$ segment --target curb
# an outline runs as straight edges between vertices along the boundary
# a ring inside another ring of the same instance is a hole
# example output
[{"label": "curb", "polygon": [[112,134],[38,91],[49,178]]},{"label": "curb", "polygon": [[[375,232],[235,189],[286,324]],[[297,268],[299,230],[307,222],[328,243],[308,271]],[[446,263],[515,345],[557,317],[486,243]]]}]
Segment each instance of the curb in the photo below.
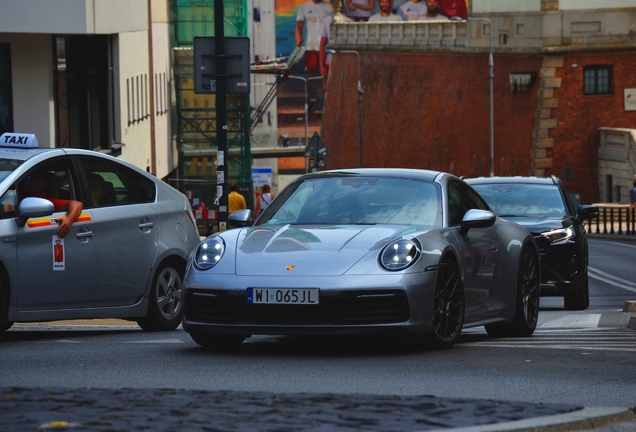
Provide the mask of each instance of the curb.
[{"label": "curb", "polygon": [[[625,320],[627,328],[634,329],[636,330],[636,301],[625,301],[622,312],[626,314]],[[629,316],[629,318],[626,317]]]},{"label": "curb", "polygon": [[[587,430],[634,419],[634,415],[630,408],[594,407],[587,407],[577,411],[568,413],[509,422],[478,426],[457,428],[450,429],[453,432],[555,432],[559,432],[579,430]],[[429,432],[448,432],[449,429],[438,429]]]}]

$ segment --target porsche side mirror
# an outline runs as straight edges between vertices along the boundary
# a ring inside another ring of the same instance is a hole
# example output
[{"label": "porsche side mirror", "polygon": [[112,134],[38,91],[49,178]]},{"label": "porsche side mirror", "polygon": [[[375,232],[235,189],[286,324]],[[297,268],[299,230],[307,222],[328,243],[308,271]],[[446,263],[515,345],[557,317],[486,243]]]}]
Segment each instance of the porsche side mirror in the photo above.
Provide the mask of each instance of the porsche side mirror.
[{"label": "porsche side mirror", "polygon": [[41,217],[51,215],[54,211],[54,206],[52,202],[43,198],[29,197],[23,199],[20,203],[18,209],[18,216],[16,220],[18,227],[24,227],[28,219],[34,217]]},{"label": "porsche side mirror", "polygon": [[486,210],[472,209],[467,211],[463,218],[460,231],[460,235],[464,236],[468,233],[469,229],[474,228],[483,228],[492,226],[496,220],[496,214]]},{"label": "porsche side mirror", "polygon": [[252,211],[249,209],[242,209],[244,210],[239,210],[232,213],[228,216],[228,224],[230,228],[238,228],[242,227],[251,226],[252,222]]}]

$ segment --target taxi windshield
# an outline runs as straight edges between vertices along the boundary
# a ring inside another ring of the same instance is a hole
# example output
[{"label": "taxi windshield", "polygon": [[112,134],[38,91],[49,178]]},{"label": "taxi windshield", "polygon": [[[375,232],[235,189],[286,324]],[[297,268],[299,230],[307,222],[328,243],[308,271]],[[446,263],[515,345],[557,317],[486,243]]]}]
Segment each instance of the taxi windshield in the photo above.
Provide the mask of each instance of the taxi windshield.
[{"label": "taxi windshield", "polygon": [[4,180],[7,176],[21,165],[24,161],[13,159],[4,159],[0,158],[0,181]]}]

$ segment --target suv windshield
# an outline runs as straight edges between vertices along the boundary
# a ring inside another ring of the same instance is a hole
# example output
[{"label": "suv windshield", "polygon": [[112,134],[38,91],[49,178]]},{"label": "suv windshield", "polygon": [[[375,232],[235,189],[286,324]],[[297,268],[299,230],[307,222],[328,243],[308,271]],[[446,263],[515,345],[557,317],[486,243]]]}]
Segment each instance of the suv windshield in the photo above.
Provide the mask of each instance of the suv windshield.
[{"label": "suv windshield", "polygon": [[495,213],[502,217],[547,217],[562,218],[566,216],[566,209],[561,195],[557,185],[532,184],[508,183],[503,183],[499,184],[472,184],[471,186],[484,198]]}]

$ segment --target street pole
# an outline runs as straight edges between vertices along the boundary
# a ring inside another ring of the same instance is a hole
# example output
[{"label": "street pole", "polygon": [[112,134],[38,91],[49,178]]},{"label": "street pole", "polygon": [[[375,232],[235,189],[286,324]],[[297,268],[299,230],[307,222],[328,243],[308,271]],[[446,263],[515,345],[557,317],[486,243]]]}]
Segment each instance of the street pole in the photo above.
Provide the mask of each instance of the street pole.
[{"label": "street pole", "polygon": [[[307,89],[307,79],[303,77],[291,75],[288,75],[288,78],[296,79],[304,81],[304,121],[305,143],[305,149],[307,148],[309,143],[308,140],[308,112]],[[308,172],[308,168],[306,168],[306,172]]]},{"label": "street pole", "polygon": [[358,96],[357,100],[358,116],[358,139],[359,161],[359,167],[362,168],[363,167],[362,134],[362,114],[361,109],[362,97],[363,91],[361,87],[360,72],[360,56],[358,51],[352,50],[342,50],[338,51],[331,49],[324,51],[329,54],[344,53],[349,53],[356,54],[357,58],[357,92]]},{"label": "street pole", "polygon": [[490,176],[494,177],[494,119],[493,94],[494,72],[494,61],[492,47],[492,34],[493,34],[491,21],[486,18],[467,18],[468,21],[484,21],[488,23],[489,27],[489,112],[490,134]]},{"label": "street pole", "polygon": [[228,162],[229,156],[227,151],[228,147],[227,142],[227,88],[225,76],[226,70],[224,55],[224,15],[223,2],[219,1],[214,1],[215,23],[215,48],[217,60],[216,67],[217,80],[216,81],[216,112],[217,116],[216,120],[217,150],[217,158],[223,160],[222,166],[217,166],[217,191],[222,190],[219,201],[218,208],[219,231],[227,230],[228,208],[228,200],[229,188],[227,187],[228,175]]}]

